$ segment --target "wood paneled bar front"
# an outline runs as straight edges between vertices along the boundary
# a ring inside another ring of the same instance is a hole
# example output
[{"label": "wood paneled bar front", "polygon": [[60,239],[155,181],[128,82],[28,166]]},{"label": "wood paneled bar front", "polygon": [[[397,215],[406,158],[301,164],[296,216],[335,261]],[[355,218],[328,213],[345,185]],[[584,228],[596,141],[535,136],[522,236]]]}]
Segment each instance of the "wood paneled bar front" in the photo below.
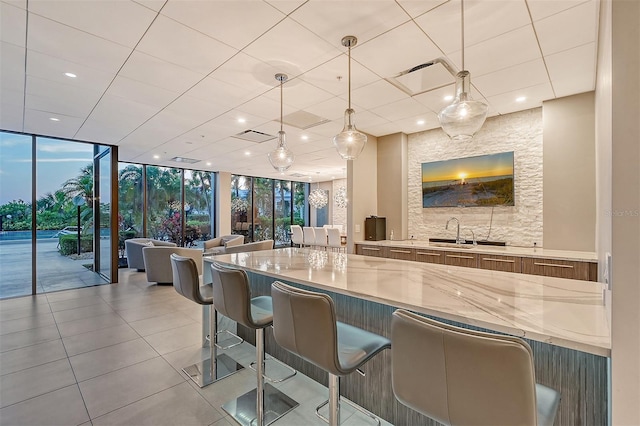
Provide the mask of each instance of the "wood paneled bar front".
[{"label": "wood paneled bar front", "polygon": [[[508,334],[525,339],[533,349],[537,382],[560,391],[562,400],[555,424],[605,425],[608,421],[608,359],[610,355],[611,339],[603,286],[599,283],[438,264],[423,263],[306,249],[288,248],[273,250],[223,255],[205,259],[204,282],[210,282],[210,261],[249,272],[253,295],[269,295],[272,281],[279,280],[299,287],[327,293],[333,297],[339,320],[390,337],[391,313],[398,308],[403,308],[463,327]],[[365,377],[355,374],[341,380],[341,394],[390,422],[399,425],[433,425],[437,423],[399,404],[394,398],[391,385],[390,351],[384,351],[367,364]],[[326,373],[277,346],[271,334],[267,332],[267,352],[317,381],[326,385]],[[249,342],[253,333],[240,331]]]}]

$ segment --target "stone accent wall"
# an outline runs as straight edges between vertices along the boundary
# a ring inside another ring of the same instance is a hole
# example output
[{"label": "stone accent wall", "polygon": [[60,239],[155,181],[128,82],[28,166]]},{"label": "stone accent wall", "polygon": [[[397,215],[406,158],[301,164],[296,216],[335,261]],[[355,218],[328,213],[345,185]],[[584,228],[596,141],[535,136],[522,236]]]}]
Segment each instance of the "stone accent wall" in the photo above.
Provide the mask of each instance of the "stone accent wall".
[{"label": "stone accent wall", "polygon": [[[538,108],[505,115],[488,118],[483,127],[471,142],[453,142],[440,128],[408,135],[408,190],[409,198],[408,223],[409,237],[422,240],[434,237],[455,238],[455,226],[445,230],[446,221],[453,216],[460,220],[460,233],[463,238],[470,239],[474,231],[477,240],[506,241],[508,245],[523,246],[543,246],[543,178],[543,131],[542,108]],[[514,151],[515,197],[515,207],[480,207],[422,208],[421,163],[504,152]]]},{"label": "stone accent wall", "polygon": [[331,199],[330,201],[332,205],[332,225],[343,225],[343,232],[347,232],[347,208],[339,208],[335,202],[334,197],[340,187],[344,187],[346,190],[347,184],[347,179],[338,179],[332,181],[332,189],[330,193]]}]

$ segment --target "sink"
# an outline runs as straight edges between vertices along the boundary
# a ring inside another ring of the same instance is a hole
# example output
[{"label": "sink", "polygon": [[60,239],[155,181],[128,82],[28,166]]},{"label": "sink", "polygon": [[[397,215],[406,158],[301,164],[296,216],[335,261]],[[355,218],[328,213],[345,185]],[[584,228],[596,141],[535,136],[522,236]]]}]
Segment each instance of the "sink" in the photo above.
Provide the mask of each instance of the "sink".
[{"label": "sink", "polygon": [[471,244],[457,244],[454,242],[450,243],[436,242],[430,242],[429,246],[443,247],[450,248],[471,249],[475,247]]},{"label": "sink", "polygon": [[[460,245],[456,244],[455,239],[437,238],[429,238],[428,242],[432,245],[445,244],[441,247],[451,247],[453,246],[463,248],[469,248],[473,247],[473,240],[466,240],[466,242]],[[477,241],[477,245],[501,246],[502,247],[506,246],[506,242],[496,241]]]}]

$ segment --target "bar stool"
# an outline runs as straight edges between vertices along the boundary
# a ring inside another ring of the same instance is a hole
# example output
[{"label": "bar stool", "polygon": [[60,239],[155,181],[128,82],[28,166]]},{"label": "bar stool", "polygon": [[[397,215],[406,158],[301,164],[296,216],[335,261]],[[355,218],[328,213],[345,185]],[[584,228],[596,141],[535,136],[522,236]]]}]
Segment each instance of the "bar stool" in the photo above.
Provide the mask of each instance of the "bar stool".
[{"label": "bar stool", "polygon": [[[274,336],[277,343],[284,348],[328,372],[329,378],[329,420],[318,412],[327,402],[320,404],[316,409],[316,414],[332,426],[337,426],[340,422],[340,406],[339,377],[347,375],[359,370],[366,362],[382,350],[390,347],[391,343],[388,339],[365,330],[337,321],[333,301],[329,295],[303,290],[275,281],[271,289],[274,311]],[[379,418],[353,403],[355,408],[380,423]]]},{"label": "bar stool", "polygon": [[343,249],[342,243],[342,239],[340,233],[340,229],[336,228],[327,228],[328,243],[328,247],[332,249],[338,249],[339,253]]},{"label": "bar stool", "polygon": [[184,297],[200,305],[209,306],[209,334],[206,338],[209,342],[210,353],[209,358],[198,363],[186,367],[181,370],[201,388],[226,377],[244,368],[226,354],[218,354],[216,349],[227,349],[243,342],[243,340],[234,344],[222,348],[217,342],[217,336],[223,332],[218,332],[217,323],[217,313],[213,306],[212,291],[211,286],[200,286],[196,263],[192,258],[171,254],[170,258],[173,277],[173,285],[175,290]]},{"label": "bar stool", "polygon": [[291,234],[291,240],[292,244],[299,245],[297,246],[302,247],[304,240],[302,227],[299,225],[292,225],[290,226]]},{"label": "bar stool", "polygon": [[303,245],[309,247],[310,247],[315,245],[315,235],[314,228],[310,227],[303,227]]},{"label": "bar stool", "polygon": [[323,227],[314,227],[313,229],[315,234],[314,239],[314,245],[316,249],[321,249],[326,250],[327,244],[327,229]]},{"label": "bar stool", "polygon": [[[213,262],[211,268],[213,279],[213,304],[220,313],[248,328],[255,330],[257,387],[234,400],[225,404],[221,407],[240,424],[248,426],[254,425],[263,426],[271,423],[295,408],[298,403],[271,385],[263,383],[265,377],[264,370],[264,329],[272,325],[273,321],[272,299],[268,296],[260,296],[251,298],[249,282],[246,272],[242,270],[226,268]],[[276,380],[267,377],[270,381],[281,382],[295,375],[296,371],[292,369],[293,373],[283,378]]]},{"label": "bar stool", "polygon": [[392,380],[395,396],[404,405],[446,425],[553,425],[560,399],[559,392],[536,383],[531,349],[526,342],[519,338],[470,330],[446,324],[403,310],[396,310],[392,317]]}]

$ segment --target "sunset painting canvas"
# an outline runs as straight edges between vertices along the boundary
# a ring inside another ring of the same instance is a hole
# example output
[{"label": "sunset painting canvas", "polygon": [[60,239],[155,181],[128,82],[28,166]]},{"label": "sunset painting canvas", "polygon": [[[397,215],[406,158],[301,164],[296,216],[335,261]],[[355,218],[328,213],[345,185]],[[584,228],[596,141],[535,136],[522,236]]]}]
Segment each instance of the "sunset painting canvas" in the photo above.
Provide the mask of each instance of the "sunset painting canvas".
[{"label": "sunset painting canvas", "polygon": [[423,208],[443,207],[496,206],[514,206],[514,152],[506,152],[494,154],[432,162],[422,164],[422,188]]}]

